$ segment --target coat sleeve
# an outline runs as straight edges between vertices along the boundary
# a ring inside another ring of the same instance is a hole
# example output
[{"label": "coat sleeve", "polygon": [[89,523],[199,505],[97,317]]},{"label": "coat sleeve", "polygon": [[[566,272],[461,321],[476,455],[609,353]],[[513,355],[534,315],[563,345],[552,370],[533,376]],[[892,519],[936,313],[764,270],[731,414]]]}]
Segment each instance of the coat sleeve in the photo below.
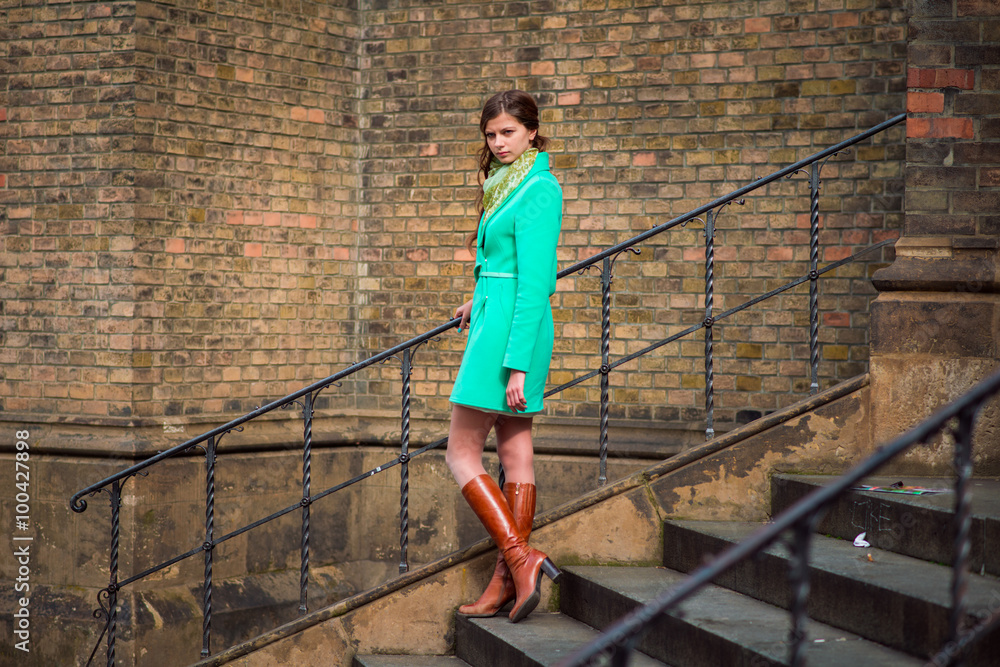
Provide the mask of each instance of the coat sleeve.
[{"label": "coat sleeve", "polygon": [[525,192],[515,215],[514,232],[518,279],[512,321],[503,366],[508,369],[527,371],[530,367],[539,328],[553,290],[555,280],[556,252],[562,217],[562,191],[555,179],[542,177],[527,185],[530,189]]}]

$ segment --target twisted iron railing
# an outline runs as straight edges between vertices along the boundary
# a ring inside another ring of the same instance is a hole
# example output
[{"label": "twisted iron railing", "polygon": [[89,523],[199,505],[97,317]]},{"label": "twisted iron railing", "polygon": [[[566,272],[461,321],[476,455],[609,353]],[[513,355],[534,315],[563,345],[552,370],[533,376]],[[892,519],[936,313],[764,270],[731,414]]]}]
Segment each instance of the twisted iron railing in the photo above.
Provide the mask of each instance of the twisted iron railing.
[{"label": "twisted iron railing", "polygon": [[[86,496],[108,491],[111,498],[111,535],[109,585],[98,594],[100,608],[94,616],[106,619],[91,660],[107,634],[107,664],[114,665],[119,590],[201,552],[204,558],[203,638],[201,656],[211,655],[213,568],[214,550],[221,544],[297,510],[301,513],[300,593],[299,614],[307,613],[310,564],[310,507],[324,497],[400,465],[400,573],[408,571],[409,493],[409,463],[412,458],[446,443],[445,437],[411,452],[409,447],[410,385],[414,352],[423,344],[460,324],[458,317],[405,342],[385,350],[328,377],[164,451],[75,493],[69,503],[75,512],[87,510]],[[646,354],[705,329],[705,373],[706,439],[714,437],[714,324],[757,304],[809,281],[811,392],[818,389],[818,278],[892,242],[885,240],[822,268],[818,267],[820,167],[831,157],[905,120],[903,113],[845,141],[802,160],[558,272],[558,279],[601,266],[602,317],[601,366],[544,393],[547,397],[601,375],[598,485],[607,483],[608,424],[610,372]],[[715,224],[722,208],[775,181],[802,171],[810,167],[810,272],[797,279],[717,315],[714,311]],[[701,322],[618,359],[611,360],[611,292],[614,262],[625,253],[640,254],[639,244],[663,232],[686,225],[694,219],[705,224],[705,313]],[[369,367],[392,359],[401,361],[402,400],[400,454],[389,461],[341,483],[313,494],[311,472],[313,412],[318,396],[325,389]],[[215,469],[219,440],[231,431],[243,431],[243,425],[273,411],[292,408],[296,404],[302,408],[303,436],[302,499],[295,503],[223,535],[215,536]],[[144,475],[158,463],[187,453],[196,448],[204,450],[206,471],[206,526],[203,544],[121,580],[118,571],[121,487],[134,476]]]},{"label": "twisted iron railing", "polygon": [[872,456],[830,484],[816,490],[781,513],[774,520],[743,541],[727,549],[708,563],[696,569],[682,582],[616,622],[596,638],[559,663],[557,667],[580,667],[586,665],[624,667],[644,634],[658,617],[669,612],[736,565],[756,556],[791,532],[787,541],[791,554],[789,578],[792,585],[792,599],[789,611],[792,623],[789,635],[789,664],[793,667],[804,666],[806,607],[809,592],[808,563],[811,540],[815,527],[828,506],[887,463],[915,446],[929,443],[935,436],[948,433],[954,439],[955,499],[955,521],[957,528],[954,540],[948,641],[927,664],[937,667],[960,665],[969,648],[1000,625],[1000,609],[979,620],[974,628],[965,628],[970,553],[972,453],[973,428],[977,414],[988,401],[1000,395],[1000,374],[999,370],[952,403],[938,411],[913,429],[883,446]]}]

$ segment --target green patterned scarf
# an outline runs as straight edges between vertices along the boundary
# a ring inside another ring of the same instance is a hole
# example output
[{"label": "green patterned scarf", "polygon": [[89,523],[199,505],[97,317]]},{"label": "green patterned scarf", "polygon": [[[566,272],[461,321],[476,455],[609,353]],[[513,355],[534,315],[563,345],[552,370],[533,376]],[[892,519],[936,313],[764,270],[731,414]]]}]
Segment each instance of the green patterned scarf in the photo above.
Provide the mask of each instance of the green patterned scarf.
[{"label": "green patterned scarf", "polygon": [[490,217],[519,185],[532,168],[539,151],[534,148],[529,148],[511,164],[504,164],[495,159],[491,164],[490,174],[483,185],[484,194],[483,199],[484,213],[483,220]]}]

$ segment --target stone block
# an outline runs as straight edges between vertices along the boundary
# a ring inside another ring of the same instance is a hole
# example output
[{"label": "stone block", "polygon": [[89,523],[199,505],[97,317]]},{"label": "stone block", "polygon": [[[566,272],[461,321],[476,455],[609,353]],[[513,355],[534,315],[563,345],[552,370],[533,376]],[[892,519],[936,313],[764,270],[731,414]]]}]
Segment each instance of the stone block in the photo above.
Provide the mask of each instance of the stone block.
[{"label": "stone block", "polygon": [[996,320],[998,301],[988,295],[960,294],[955,293],[946,301],[935,295],[921,295],[915,299],[897,300],[886,298],[877,299],[872,306],[871,331],[871,345],[873,354],[927,354],[939,357],[968,357],[989,358],[998,356]]},{"label": "stone block", "polygon": [[[953,400],[1000,367],[995,358],[946,357],[933,355],[877,354],[873,352],[870,372],[872,393],[872,436],[874,441],[885,442],[909,429],[939,408]],[[995,398],[982,409],[973,435],[974,449],[973,467],[975,475],[995,476],[1000,468],[1000,453],[997,435],[1000,430],[1000,402]],[[925,446],[915,448],[891,466],[885,474],[907,474],[928,476],[953,474],[953,447],[949,439],[938,436]]]}]

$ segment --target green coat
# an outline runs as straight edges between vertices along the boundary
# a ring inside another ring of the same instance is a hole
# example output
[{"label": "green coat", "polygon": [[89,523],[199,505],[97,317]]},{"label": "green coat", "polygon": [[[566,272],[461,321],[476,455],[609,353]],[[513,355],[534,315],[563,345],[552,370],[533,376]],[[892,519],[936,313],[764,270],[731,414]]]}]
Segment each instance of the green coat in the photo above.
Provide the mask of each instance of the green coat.
[{"label": "green coat", "polygon": [[548,153],[539,153],[532,168],[517,187],[491,216],[479,224],[474,272],[476,282],[467,343],[461,366],[451,396],[454,403],[490,412],[514,414],[506,404],[506,388],[510,369],[526,371],[524,391],[527,405],[522,415],[540,412],[553,348],[553,324],[549,297],[555,292],[556,272],[556,249],[562,220],[562,192],[557,180],[550,174]]}]

